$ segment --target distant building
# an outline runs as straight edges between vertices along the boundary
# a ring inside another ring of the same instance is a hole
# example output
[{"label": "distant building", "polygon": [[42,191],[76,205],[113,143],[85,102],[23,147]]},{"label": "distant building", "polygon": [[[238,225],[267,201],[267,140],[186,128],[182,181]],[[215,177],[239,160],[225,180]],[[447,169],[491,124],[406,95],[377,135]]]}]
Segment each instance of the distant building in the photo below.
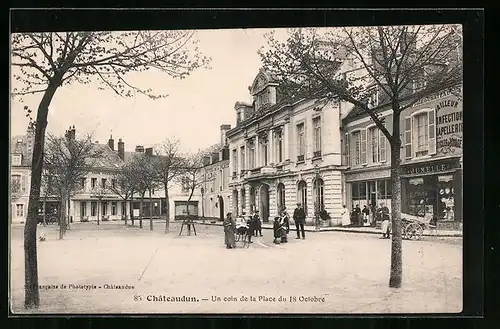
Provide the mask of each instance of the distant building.
[{"label": "distant building", "polygon": [[[125,144],[120,137],[115,150],[115,142],[112,135],[106,144],[101,144],[96,141],[93,145],[102,155],[94,164],[86,176],[81,179],[79,188],[74,194],[69,204],[71,221],[97,221],[97,217],[108,220],[123,220],[128,217],[132,206],[134,217],[138,217],[140,208],[139,195],[134,194],[133,199],[124,200],[117,194],[112,192],[109,187],[115,184],[114,178],[124,164],[138,154],[147,154],[154,157],[152,148],[145,148],[141,145],[136,146],[135,152],[125,152]],[[12,185],[19,186],[19,190],[12,194],[11,204],[12,222],[22,222],[26,220],[30,188],[31,168],[31,157],[33,146],[33,131],[28,129],[26,136],[15,136],[11,143],[11,180],[19,182]],[[186,210],[186,205],[189,194],[180,185],[174,182],[169,190],[170,219],[174,219],[182,215]],[[143,215],[148,219],[150,215],[149,204],[152,203],[152,217],[164,217],[166,213],[166,203],[165,192],[163,188],[152,190],[151,201],[147,192],[143,204]],[[45,214],[46,218],[58,215],[61,200],[56,196],[48,193],[43,185],[40,196],[40,214]],[[199,215],[200,192],[196,190],[190,203],[190,214]],[[76,134],[74,126],[66,133]],[[109,188],[103,189],[103,185]]]},{"label": "distant building", "polygon": [[231,212],[231,190],[229,187],[229,179],[230,175],[229,164],[229,146],[226,136],[227,132],[231,129],[230,125],[225,124],[220,126],[221,139],[220,143],[213,146],[203,160],[203,172],[202,195],[203,199],[202,212],[202,216],[208,219],[214,219],[221,220],[225,217],[226,213]]}]

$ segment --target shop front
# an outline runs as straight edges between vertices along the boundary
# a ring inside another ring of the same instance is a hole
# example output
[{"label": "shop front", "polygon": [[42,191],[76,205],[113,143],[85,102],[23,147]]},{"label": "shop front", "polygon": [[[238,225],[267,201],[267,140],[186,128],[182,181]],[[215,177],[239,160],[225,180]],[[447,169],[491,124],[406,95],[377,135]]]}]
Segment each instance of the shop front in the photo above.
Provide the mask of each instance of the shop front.
[{"label": "shop front", "polygon": [[345,173],[347,195],[346,196],[347,201],[346,206],[351,212],[357,205],[362,209],[364,205],[369,206],[377,206],[384,202],[391,210],[392,187],[390,179],[390,169],[376,170],[363,172],[349,173]]},{"label": "shop front", "polygon": [[436,222],[447,222],[462,221],[462,172],[460,166],[459,157],[422,163],[402,165],[402,212],[408,214],[431,219]]}]

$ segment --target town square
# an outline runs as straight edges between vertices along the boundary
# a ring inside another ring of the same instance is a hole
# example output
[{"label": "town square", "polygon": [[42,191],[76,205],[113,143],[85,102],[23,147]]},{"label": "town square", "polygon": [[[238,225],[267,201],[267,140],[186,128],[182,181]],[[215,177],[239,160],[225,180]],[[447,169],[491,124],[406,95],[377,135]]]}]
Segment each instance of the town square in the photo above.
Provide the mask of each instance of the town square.
[{"label": "town square", "polygon": [[373,314],[461,312],[463,305],[462,247],[463,227],[463,100],[462,83],[463,47],[461,24],[311,28],[59,32],[13,33],[11,40],[12,99],[11,104],[9,243],[11,313],[17,314],[272,313]]}]

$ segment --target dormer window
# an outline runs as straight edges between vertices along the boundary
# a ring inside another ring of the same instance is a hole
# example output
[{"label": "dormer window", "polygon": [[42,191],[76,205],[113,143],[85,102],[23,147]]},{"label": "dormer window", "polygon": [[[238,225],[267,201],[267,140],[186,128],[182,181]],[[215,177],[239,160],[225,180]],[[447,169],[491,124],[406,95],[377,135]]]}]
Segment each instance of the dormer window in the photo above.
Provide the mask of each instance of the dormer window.
[{"label": "dormer window", "polygon": [[256,107],[257,109],[269,103],[269,91],[270,90],[266,89],[265,90],[258,94],[256,98]]}]

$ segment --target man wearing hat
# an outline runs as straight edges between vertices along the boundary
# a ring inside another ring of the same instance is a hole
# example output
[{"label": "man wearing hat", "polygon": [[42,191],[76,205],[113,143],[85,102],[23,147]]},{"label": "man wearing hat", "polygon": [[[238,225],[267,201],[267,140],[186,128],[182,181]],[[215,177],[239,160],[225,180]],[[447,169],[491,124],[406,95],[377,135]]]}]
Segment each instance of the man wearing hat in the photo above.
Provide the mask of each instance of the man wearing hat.
[{"label": "man wearing hat", "polygon": [[300,231],[302,234],[302,239],[305,239],[305,232],[304,228],[305,220],[305,213],[303,208],[302,207],[301,203],[297,203],[297,207],[294,211],[293,218],[295,223],[297,235],[296,239],[300,239]]}]

